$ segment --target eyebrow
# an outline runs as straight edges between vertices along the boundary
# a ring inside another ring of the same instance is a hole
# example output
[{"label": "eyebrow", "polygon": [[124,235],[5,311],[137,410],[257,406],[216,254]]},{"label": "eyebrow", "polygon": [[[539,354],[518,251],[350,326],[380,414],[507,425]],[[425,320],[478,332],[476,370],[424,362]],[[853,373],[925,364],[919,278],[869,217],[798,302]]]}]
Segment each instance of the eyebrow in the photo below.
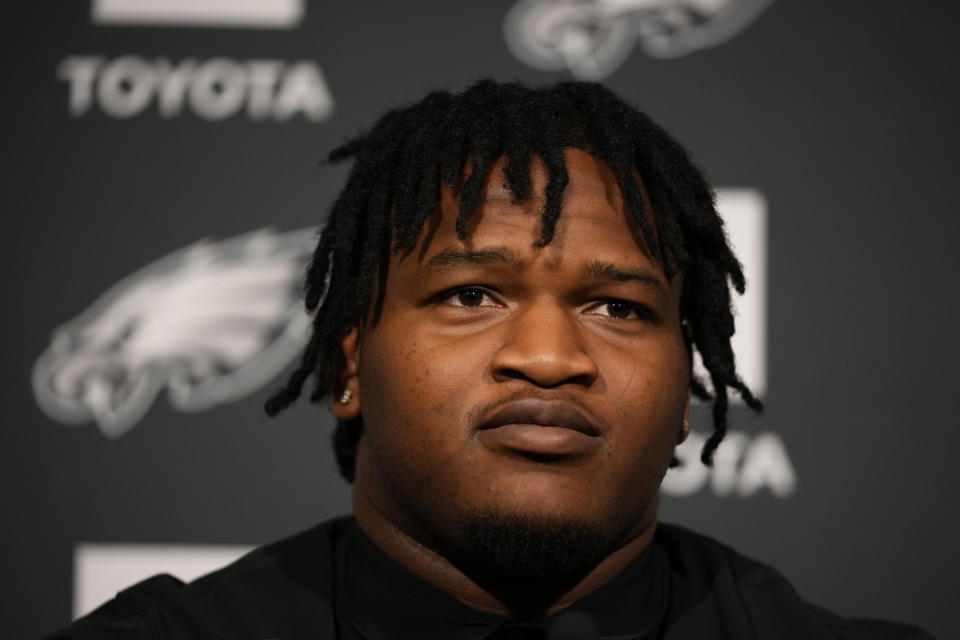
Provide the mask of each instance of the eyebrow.
[{"label": "eyebrow", "polygon": [[663,280],[648,270],[621,269],[610,263],[598,260],[594,260],[584,267],[581,273],[582,278],[597,278],[625,282],[633,281],[654,287],[662,292],[666,290]]},{"label": "eyebrow", "polygon": [[[487,249],[470,251],[448,248],[432,257],[424,267],[430,270],[441,269],[465,265],[504,264],[519,266],[521,261],[518,255],[508,247],[493,247]],[[581,270],[581,278],[605,279],[620,282],[638,282],[655,288],[662,292],[667,291],[663,281],[652,272],[640,269],[623,269],[603,260],[593,260]]]},{"label": "eyebrow", "polygon": [[466,265],[501,263],[519,266],[521,262],[516,253],[506,247],[494,247],[486,249],[473,251],[466,251],[455,249],[446,249],[431,258],[426,265],[427,269],[445,268]]}]

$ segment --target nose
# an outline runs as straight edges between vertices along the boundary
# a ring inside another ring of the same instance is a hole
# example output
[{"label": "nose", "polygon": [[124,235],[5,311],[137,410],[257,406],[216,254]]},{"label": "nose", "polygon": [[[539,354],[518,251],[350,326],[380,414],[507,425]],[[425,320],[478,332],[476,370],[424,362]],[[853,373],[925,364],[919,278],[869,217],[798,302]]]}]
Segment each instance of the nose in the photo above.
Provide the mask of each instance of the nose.
[{"label": "nose", "polygon": [[559,304],[544,302],[515,313],[503,326],[507,334],[501,347],[495,355],[492,364],[494,378],[499,381],[524,380],[546,389],[567,384],[590,386],[599,376],[596,362],[586,349],[578,320]]}]

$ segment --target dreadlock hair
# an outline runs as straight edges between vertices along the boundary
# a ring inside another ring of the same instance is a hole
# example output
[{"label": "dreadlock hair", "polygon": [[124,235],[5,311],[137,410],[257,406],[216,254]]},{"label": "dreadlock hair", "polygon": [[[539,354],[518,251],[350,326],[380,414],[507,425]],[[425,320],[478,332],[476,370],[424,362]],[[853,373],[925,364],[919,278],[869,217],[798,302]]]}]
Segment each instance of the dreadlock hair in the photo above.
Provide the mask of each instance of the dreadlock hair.
[{"label": "dreadlock hair", "polygon": [[[296,401],[309,376],[315,380],[310,402],[319,402],[337,383],[340,343],[374,305],[373,322],[379,320],[390,255],[413,251],[427,219],[438,212],[442,186],[459,195],[458,236],[466,240],[468,223],[480,203],[491,167],[503,156],[506,160],[504,170],[507,186],[517,201],[531,196],[530,164],[535,155],[541,159],[548,173],[539,247],[551,243],[561,210],[563,193],[568,181],[563,150],[577,147],[604,161],[614,173],[628,210],[652,255],[670,279],[681,270],[685,276],[680,315],[687,326],[689,346],[700,353],[713,390],[713,430],[702,449],[701,458],[708,465],[727,430],[728,388],[737,391],[748,406],[758,412],[763,407],[737,375],[730,340],[735,331],[729,284],[741,294],[745,286],[741,266],[729,246],[710,186],[683,148],[663,128],[597,83],[565,82],[541,88],[484,79],[458,94],[434,91],[419,102],[386,113],[369,132],[353,137],[328,155],[330,163],[354,157],[354,165],[322,231],[305,278],[305,306],[312,315],[312,332],[299,364],[285,384],[265,404],[266,413],[274,415]],[[352,482],[363,419],[339,421],[332,437],[341,476]],[[691,391],[702,400],[712,398],[704,383],[691,375]],[[648,217],[637,175],[641,177],[656,215]]]}]

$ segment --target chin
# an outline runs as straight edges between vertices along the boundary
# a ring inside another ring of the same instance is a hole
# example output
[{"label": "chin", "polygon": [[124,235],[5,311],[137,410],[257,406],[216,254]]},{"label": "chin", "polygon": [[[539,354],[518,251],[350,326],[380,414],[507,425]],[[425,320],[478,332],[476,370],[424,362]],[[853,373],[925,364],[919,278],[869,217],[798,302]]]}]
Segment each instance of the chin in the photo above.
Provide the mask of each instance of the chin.
[{"label": "chin", "polygon": [[613,550],[619,538],[595,523],[586,522],[562,515],[477,511],[461,515],[457,527],[460,547],[456,553],[461,564],[474,571],[507,577],[534,579],[588,572]]}]

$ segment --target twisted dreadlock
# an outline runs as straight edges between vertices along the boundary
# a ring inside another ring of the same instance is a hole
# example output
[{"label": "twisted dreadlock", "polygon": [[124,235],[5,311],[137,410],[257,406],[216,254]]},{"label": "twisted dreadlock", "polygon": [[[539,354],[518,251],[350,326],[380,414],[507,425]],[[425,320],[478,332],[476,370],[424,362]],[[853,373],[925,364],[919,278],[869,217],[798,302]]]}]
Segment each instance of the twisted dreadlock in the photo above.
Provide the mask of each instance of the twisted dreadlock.
[{"label": "twisted dreadlock", "polygon": [[[305,305],[313,315],[312,333],[299,365],[264,407],[273,416],[296,400],[309,376],[315,379],[310,401],[317,402],[330,392],[337,380],[340,343],[374,303],[373,323],[379,318],[391,252],[412,252],[428,218],[438,210],[442,184],[459,193],[458,236],[465,240],[469,221],[480,202],[489,172],[499,158],[506,157],[504,172],[509,187],[517,201],[531,196],[530,164],[535,155],[541,159],[548,173],[539,247],[552,242],[568,177],[564,159],[564,148],[582,148],[609,165],[624,196],[626,207],[668,278],[680,271],[686,274],[680,312],[689,329],[689,339],[700,353],[713,389],[713,428],[700,457],[708,465],[727,428],[728,388],[734,389],[754,411],[763,408],[737,375],[730,339],[734,332],[729,283],[741,294],[745,285],[741,266],[728,245],[711,188],[680,145],[657,124],[599,84],[567,82],[536,89],[518,84],[482,80],[459,94],[435,91],[418,103],[388,112],[366,133],[353,138],[329,154],[329,162],[356,158],[346,184],[335,202],[306,274]],[[360,420],[338,423],[333,438],[339,471],[350,482],[353,478],[356,450],[363,426]],[[712,397],[703,382],[692,376],[691,391],[703,400]],[[649,218],[636,174],[640,175],[656,215]],[[464,180],[466,164],[472,169]]]}]

